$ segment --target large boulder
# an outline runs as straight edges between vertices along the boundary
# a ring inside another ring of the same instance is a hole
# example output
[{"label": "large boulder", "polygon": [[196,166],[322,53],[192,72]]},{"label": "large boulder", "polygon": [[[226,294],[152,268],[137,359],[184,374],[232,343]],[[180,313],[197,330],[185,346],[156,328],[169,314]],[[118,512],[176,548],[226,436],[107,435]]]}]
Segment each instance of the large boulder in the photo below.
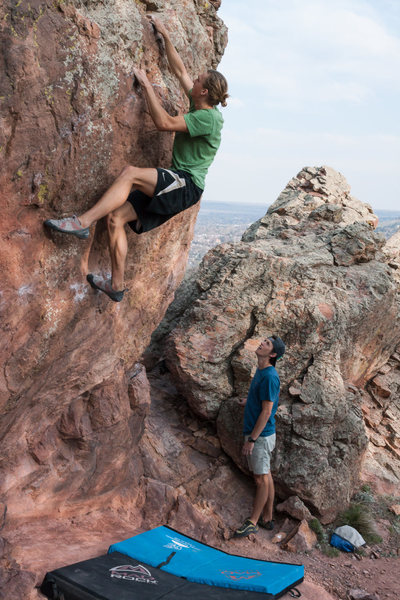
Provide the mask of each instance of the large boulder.
[{"label": "large boulder", "polygon": [[134,85],[133,67],[146,68],[162,105],[172,114],[187,109],[187,99],[167,66],[163,45],[156,37],[146,14],[151,9],[164,21],[192,76],[219,62],[226,43],[226,28],[216,14],[216,3],[179,2],[172,0],[146,2],[82,1],[5,0],[0,7],[1,44],[0,185],[2,190],[0,307],[2,320],[0,389],[1,499],[7,506],[7,522],[20,517],[67,513],[89,504],[100,506],[136,484],[138,473],[130,461],[142,433],[148,393],[139,398],[135,378],[144,376],[134,367],[164,314],[184,273],[198,206],[185,211],[157,230],[140,237],[128,232],[130,249],[126,273],[127,295],[118,306],[86,284],[87,271],[106,272],[110,270],[104,223],[93,226],[89,240],[66,239],[44,230],[43,219],[58,215],[80,213],[94,203],[126,163],[141,166],[170,166],[173,134],[156,132],[140,89]]},{"label": "large boulder", "polygon": [[[118,306],[89,288],[85,279],[88,271],[107,273],[110,269],[105,226],[99,221],[86,242],[43,230],[44,218],[82,213],[98,199],[126,163],[145,167],[170,166],[173,134],[156,132],[142,93],[133,78],[133,67],[146,68],[160,102],[171,115],[187,110],[188,101],[169,69],[163,44],[155,35],[146,13],[153,10],[166,24],[191,76],[218,64],[226,44],[226,28],[216,13],[218,2],[106,0],[5,0],[0,7],[0,97],[1,280],[0,303],[2,334],[0,341],[0,495],[1,529],[7,543],[0,554],[0,595],[5,598],[38,598],[33,586],[40,582],[44,569],[74,558],[65,558],[68,544],[89,554],[105,550],[102,532],[122,537],[136,523],[155,521],[139,508],[146,494],[155,505],[161,486],[142,476],[147,468],[138,452],[150,404],[149,386],[143,368],[136,364],[166,310],[184,274],[198,206],[192,207],[153,232],[139,237],[128,231],[129,251],[126,274],[127,295]],[[102,512],[111,509],[122,516],[119,525]]]},{"label": "large boulder", "polygon": [[168,365],[194,411],[205,419],[217,420],[219,434],[223,447],[242,469],[246,468],[240,455],[242,409],[237,399],[246,395],[255,364],[254,347],[257,339],[277,332],[287,343],[287,352],[278,365],[282,383],[281,404],[277,420],[278,441],[273,466],[279,488],[287,494],[299,496],[309,507],[327,519],[350,498],[357,480],[367,441],[361,409],[362,396],[359,391],[388,359],[398,342],[400,331],[398,284],[382,250],[386,240],[373,230],[377,220],[370,207],[353,198],[345,178],[329,167],[303,169],[287,186],[265,216],[247,230],[239,244],[221,244],[206,255],[197,275],[197,295],[169,336]]}]

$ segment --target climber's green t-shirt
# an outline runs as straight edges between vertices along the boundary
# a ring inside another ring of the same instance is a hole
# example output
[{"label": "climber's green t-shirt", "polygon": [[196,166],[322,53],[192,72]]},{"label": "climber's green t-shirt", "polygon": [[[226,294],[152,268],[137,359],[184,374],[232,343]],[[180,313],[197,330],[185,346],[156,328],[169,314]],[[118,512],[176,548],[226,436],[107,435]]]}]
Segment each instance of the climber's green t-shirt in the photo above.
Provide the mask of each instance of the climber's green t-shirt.
[{"label": "climber's green t-shirt", "polygon": [[183,116],[189,132],[176,132],[175,137],[172,159],[172,168],[189,172],[193,181],[199,188],[204,189],[205,185],[205,179],[208,169],[212,162],[219,147],[221,140],[221,132],[223,124],[223,117],[219,110],[215,107],[208,109],[204,109],[196,110],[191,97],[191,92],[189,92],[190,105],[189,112]]}]

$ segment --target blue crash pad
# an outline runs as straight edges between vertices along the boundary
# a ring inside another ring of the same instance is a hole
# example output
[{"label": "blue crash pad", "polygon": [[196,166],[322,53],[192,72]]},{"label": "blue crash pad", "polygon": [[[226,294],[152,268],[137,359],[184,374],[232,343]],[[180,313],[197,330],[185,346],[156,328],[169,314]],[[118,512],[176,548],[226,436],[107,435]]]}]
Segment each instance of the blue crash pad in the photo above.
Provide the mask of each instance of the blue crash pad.
[{"label": "blue crash pad", "polygon": [[201,543],[166,526],[161,526],[110,546],[108,553],[119,552],[137,560],[193,582],[228,588],[261,592],[276,598],[302,581],[304,577],[304,566],[291,564],[258,560],[230,554]]}]

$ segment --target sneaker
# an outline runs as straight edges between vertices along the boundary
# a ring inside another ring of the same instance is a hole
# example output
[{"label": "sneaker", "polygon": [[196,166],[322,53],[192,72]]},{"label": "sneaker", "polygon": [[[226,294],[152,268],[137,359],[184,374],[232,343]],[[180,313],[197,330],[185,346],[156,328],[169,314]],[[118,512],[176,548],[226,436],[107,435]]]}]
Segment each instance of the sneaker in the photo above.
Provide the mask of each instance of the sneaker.
[{"label": "sneaker", "polygon": [[91,287],[104,293],[112,300],[115,302],[119,302],[123,300],[125,290],[120,291],[114,290],[111,286],[111,280],[105,280],[101,277],[91,274],[87,274],[87,280],[91,286]]},{"label": "sneaker", "polygon": [[259,526],[270,531],[274,529],[274,520],[266,521],[261,517],[260,517],[257,523],[258,525]]},{"label": "sneaker", "polygon": [[233,537],[239,538],[240,537],[244,537],[249,535],[253,533],[257,533],[258,529],[258,526],[253,524],[250,520],[251,519],[246,519],[241,527],[236,530]]},{"label": "sneaker", "polygon": [[88,239],[90,233],[88,228],[83,228],[80,223],[79,219],[74,215],[74,216],[61,219],[49,219],[44,222],[46,226],[56,231],[63,233],[71,234],[81,239]]}]

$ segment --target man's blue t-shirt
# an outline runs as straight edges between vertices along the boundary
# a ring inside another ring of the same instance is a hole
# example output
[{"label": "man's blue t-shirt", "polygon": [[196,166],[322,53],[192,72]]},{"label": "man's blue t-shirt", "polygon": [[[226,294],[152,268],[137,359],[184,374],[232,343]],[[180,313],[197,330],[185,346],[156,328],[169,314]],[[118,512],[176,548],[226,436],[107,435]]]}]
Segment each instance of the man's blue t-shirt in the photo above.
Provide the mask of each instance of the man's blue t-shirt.
[{"label": "man's blue t-shirt", "polygon": [[259,416],[262,409],[262,402],[265,401],[273,402],[271,414],[267,423],[260,436],[265,437],[275,433],[275,414],[278,408],[280,385],[280,381],[279,376],[276,370],[273,366],[269,366],[263,369],[257,369],[251,383],[245,407],[243,430],[244,435],[250,435]]}]

